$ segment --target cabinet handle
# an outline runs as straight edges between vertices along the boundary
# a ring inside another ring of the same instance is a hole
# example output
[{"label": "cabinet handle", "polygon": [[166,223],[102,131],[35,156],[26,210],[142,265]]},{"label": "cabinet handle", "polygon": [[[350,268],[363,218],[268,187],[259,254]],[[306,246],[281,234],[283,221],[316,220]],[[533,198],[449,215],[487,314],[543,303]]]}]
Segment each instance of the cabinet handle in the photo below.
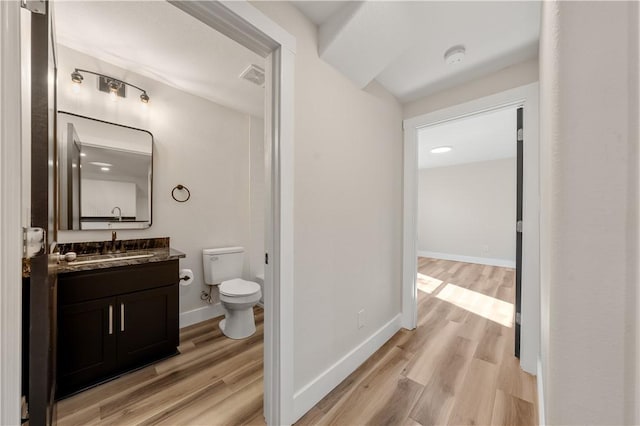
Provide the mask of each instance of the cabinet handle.
[{"label": "cabinet handle", "polygon": [[124,303],[121,303],[121,332],[124,332],[125,330],[125,308]]},{"label": "cabinet handle", "polygon": [[109,335],[112,335],[113,333],[113,305],[110,304],[109,307]]}]

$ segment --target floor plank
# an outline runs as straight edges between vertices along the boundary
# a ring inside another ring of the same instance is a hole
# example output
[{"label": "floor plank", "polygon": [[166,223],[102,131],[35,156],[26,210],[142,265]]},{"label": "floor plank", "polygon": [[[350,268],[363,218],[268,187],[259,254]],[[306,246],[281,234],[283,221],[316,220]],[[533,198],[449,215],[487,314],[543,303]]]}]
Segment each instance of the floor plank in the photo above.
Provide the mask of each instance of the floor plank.
[{"label": "floor plank", "polygon": [[455,404],[448,422],[449,425],[486,425],[490,424],[492,418],[497,381],[497,366],[482,360],[474,358],[471,362],[462,386],[465,391],[457,395]]},{"label": "floor plank", "polygon": [[404,423],[408,418],[410,412],[416,401],[420,396],[425,387],[407,378],[402,378],[396,382],[396,387],[391,396],[385,403],[376,408],[375,414],[370,418],[368,422],[375,425],[396,425]]},{"label": "floor plank", "polygon": [[496,394],[493,413],[492,425],[501,426],[511,426],[515,425],[522,426],[532,426],[536,424],[535,421],[534,404],[516,397],[508,394],[498,389]]},{"label": "floor plank", "polygon": [[446,424],[458,396],[462,391],[462,382],[468,369],[476,343],[458,336],[441,355],[436,370],[427,384],[421,396],[416,403],[410,415],[411,418],[424,425]]}]

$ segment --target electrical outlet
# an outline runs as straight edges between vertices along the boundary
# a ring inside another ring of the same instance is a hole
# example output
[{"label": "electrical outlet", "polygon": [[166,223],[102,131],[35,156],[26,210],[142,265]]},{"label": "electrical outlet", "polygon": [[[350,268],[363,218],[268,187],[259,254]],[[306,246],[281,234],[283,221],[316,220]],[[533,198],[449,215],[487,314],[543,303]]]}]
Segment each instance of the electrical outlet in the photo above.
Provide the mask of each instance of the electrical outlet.
[{"label": "electrical outlet", "polygon": [[365,322],[365,311],[366,310],[362,309],[358,312],[358,329],[360,329],[364,327],[366,323]]},{"label": "electrical outlet", "polygon": [[488,256],[489,254],[489,246],[487,245],[482,245],[481,248],[481,252],[482,256]]}]

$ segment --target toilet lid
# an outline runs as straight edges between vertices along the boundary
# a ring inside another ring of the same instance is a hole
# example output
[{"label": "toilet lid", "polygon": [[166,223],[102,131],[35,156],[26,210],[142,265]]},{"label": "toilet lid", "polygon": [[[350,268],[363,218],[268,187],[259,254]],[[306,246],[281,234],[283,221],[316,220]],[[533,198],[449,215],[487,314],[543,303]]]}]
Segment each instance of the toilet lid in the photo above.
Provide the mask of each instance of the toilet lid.
[{"label": "toilet lid", "polygon": [[233,279],[226,281],[222,282],[219,289],[220,293],[226,296],[245,296],[254,294],[260,291],[260,287],[257,283],[240,279]]}]

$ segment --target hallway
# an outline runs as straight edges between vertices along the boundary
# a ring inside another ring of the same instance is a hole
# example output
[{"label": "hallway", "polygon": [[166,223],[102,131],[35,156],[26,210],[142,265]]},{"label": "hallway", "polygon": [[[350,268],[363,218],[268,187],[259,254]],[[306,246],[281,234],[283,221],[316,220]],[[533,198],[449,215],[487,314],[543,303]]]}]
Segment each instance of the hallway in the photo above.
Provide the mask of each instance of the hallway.
[{"label": "hallway", "polygon": [[418,329],[411,331],[401,330],[378,351],[303,417],[297,424],[302,425],[328,424],[423,425],[447,424],[460,425],[532,425],[537,424],[536,378],[520,370],[518,360],[513,356],[514,340],[513,320],[514,280],[514,269],[426,258],[419,258],[418,287]]}]

